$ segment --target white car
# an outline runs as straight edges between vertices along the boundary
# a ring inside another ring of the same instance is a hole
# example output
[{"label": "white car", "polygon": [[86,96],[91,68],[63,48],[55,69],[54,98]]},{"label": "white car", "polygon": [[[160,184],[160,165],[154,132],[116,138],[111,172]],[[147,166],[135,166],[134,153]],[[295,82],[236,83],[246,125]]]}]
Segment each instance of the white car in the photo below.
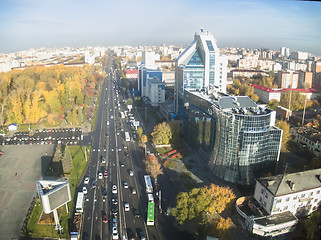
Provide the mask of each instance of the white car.
[{"label": "white car", "polygon": [[88,184],[90,180],[90,178],[89,177],[85,177],[84,182],[84,184]]},{"label": "white car", "polygon": [[112,187],[112,192],[113,194],[117,194],[117,187],[118,186],[114,185]]},{"label": "white car", "polygon": [[129,170],[129,175],[132,176],[134,175],[134,172],[131,170]]},{"label": "white car", "polygon": [[129,203],[124,203],[124,209],[126,212],[130,211],[130,208]]},{"label": "white car", "polygon": [[103,179],[103,174],[100,172],[99,171],[98,177],[99,179]]},{"label": "white car", "polygon": [[128,184],[129,183],[125,182],[123,183],[123,187],[127,189],[128,188]]},{"label": "white car", "polygon": [[84,186],[82,190],[84,194],[87,194],[87,188],[85,187]]}]

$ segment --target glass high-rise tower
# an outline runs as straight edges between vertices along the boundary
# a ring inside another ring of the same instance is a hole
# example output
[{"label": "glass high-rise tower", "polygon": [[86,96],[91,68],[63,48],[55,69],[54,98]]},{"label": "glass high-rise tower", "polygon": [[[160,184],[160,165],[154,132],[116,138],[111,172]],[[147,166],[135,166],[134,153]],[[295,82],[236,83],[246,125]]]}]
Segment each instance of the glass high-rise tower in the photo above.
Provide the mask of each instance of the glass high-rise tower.
[{"label": "glass high-rise tower", "polygon": [[196,33],[193,41],[176,60],[177,67],[176,68],[175,104],[176,113],[180,116],[183,117],[184,93],[184,89],[197,90],[202,90],[211,88],[215,88],[219,91],[225,93],[226,91],[227,67],[227,59],[219,55],[219,51],[214,38],[209,32],[204,32],[202,28],[199,34]]}]

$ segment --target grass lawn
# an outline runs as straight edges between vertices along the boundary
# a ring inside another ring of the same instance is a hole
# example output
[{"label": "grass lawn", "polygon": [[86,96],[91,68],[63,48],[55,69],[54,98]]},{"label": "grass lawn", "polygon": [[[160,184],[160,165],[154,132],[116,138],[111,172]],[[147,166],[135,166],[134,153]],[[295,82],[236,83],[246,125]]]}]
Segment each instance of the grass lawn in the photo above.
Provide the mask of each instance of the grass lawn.
[{"label": "grass lawn", "polygon": [[182,180],[186,180],[191,179],[191,173],[189,172],[180,172],[180,177]]},{"label": "grass lawn", "polygon": [[[68,204],[69,213],[65,212],[67,211],[64,205],[60,217],[60,223],[63,228],[63,232],[60,237],[68,238],[68,221],[71,217],[74,202],[75,190],[79,183],[82,178],[83,173],[89,163],[89,161],[86,162],[85,157],[85,146],[68,146],[73,160],[73,167],[71,172],[69,176],[69,182],[71,194],[71,200]],[[24,234],[25,236],[38,237],[53,237],[58,238],[59,236],[56,230],[54,230],[54,226],[43,224],[38,224],[39,219],[42,211],[42,207],[38,199],[32,213]],[[90,156],[91,147],[86,147],[87,151],[87,157]],[[55,174],[59,176],[60,171],[52,172],[51,177]]]},{"label": "grass lawn", "polygon": [[[18,131],[29,131],[29,124],[22,124],[24,125],[19,125],[18,127]],[[34,129],[32,128],[36,127],[36,124],[30,124],[30,129]]]},{"label": "grass lawn", "polygon": [[174,149],[171,147],[162,147],[160,148],[156,148],[156,151],[161,155],[159,156],[164,156],[165,154],[166,153]]},{"label": "grass lawn", "polygon": [[164,167],[172,169],[176,166],[176,162],[175,161],[167,160],[167,161],[164,165]]}]

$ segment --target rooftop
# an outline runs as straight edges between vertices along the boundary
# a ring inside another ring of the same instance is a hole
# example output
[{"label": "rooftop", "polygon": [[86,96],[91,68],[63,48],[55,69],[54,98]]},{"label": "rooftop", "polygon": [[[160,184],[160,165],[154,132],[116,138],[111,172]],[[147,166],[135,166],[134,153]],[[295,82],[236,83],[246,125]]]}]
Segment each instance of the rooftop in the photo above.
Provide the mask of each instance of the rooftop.
[{"label": "rooftop", "polygon": [[317,188],[321,188],[321,168],[316,169],[300,172],[274,176],[259,178],[257,181],[261,183],[266,188],[275,196],[280,196],[308,190]]},{"label": "rooftop", "polygon": [[270,215],[254,219],[254,222],[257,224],[267,227],[278,225],[279,225],[293,221],[297,221],[297,219],[291,212],[287,211],[288,212],[284,212],[277,214]]},{"label": "rooftop", "polygon": [[267,87],[256,84],[249,84],[252,86],[257,89],[268,92],[279,92],[277,91]]}]

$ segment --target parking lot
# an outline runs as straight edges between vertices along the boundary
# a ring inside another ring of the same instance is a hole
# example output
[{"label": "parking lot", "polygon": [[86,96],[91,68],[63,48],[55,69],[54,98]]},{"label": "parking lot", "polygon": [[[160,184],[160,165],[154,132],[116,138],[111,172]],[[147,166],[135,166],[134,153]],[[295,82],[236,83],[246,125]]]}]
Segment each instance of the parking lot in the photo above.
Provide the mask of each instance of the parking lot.
[{"label": "parking lot", "polygon": [[56,144],[77,145],[81,145],[83,138],[83,133],[81,128],[56,128],[52,129],[37,129],[33,135],[30,135],[29,132],[21,132],[19,131],[14,133],[13,136],[1,137],[0,140],[0,145],[28,145],[41,144],[39,145],[48,144]]},{"label": "parking lot", "polygon": [[19,233],[32,200],[36,193],[36,180],[42,179],[49,164],[54,150],[54,145],[48,145],[6,145],[0,146],[0,150],[4,153],[0,158],[0,204],[1,208],[0,215],[0,239],[18,239]]}]

